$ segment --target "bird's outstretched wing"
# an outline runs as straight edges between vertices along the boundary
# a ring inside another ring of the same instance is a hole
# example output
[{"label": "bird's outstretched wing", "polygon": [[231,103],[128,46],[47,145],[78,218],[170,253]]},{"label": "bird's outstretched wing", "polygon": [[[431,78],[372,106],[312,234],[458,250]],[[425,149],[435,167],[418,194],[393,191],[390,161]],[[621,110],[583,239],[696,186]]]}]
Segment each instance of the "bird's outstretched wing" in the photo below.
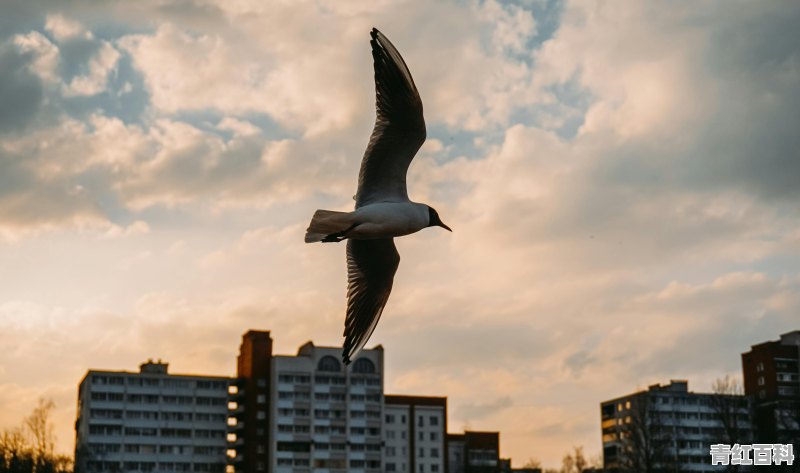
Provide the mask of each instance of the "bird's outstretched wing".
[{"label": "bird's outstretched wing", "polygon": [[408,199],[406,183],[406,173],[411,161],[426,139],[426,132],[421,99],[408,68],[398,51],[382,33],[373,28],[371,32],[371,44],[374,63],[376,96],[376,122],[360,168],[358,187],[356,198],[356,208],[375,202],[386,201],[403,201]]},{"label": "bird's outstretched wing", "polygon": [[351,360],[363,347],[373,332],[389,297],[395,275],[400,259],[392,238],[386,239],[362,240],[348,239],[347,245],[348,286],[347,297],[347,308],[344,333],[345,339],[343,351],[343,362],[348,365]]}]

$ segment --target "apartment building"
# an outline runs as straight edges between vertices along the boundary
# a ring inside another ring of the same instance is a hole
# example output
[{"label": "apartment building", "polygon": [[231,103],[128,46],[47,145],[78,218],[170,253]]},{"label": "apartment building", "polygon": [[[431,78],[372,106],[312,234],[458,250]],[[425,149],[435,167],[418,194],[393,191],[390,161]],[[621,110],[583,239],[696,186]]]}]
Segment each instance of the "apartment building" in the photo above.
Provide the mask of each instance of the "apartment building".
[{"label": "apartment building", "polygon": [[600,403],[604,469],[609,472],[620,471],[652,471],[657,468],[671,471],[704,472],[719,471],[719,466],[712,466],[709,453],[711,444],[751,443],[753,438],[753,426],[750,413],[750,401],[746,396],[688,392],[688,381],[672,380],[668,386],[652,385],[648,389]]},{"label": "apartment building", "polygon": [[243,336],[237,367],[238,379],[230,397],[231,417],[229,424],[228,471],[286,473],[318,471],[337,472],[381,472],[383,467],[382,425],[383,407],[383,348],[364,349],[348,368],[341,363],[341,347],[319,347],[309,342],[300,347],[296,355],[277,355],[272,353],[272,342],[269,332],[249,331]]},{"label": "apartment building", "polygon": [[800,331],[794,331],[781,335],[779,340],[766,342],[752,346],[750,351],[742,354],[742,362],[745,394],[752,397],[754,406],[754,414],[757,431],[757,441],[767,443],[792,443],[800,446]]},{"label": "apartment building", "polygon": [[385,473],[447,473],[447,397],[408,396],[402,395],[385,395],[384,434],[385,448],[384,453]]},{"label": "apartment building", "polygon": [[89,370],[80,383],[78,393],[78,415],[76,423],[76,472],[200,472],[221,473],[225,467],[227,407],[228,386],[234,381],[228,377],[168,374],[168,363],[150,360],[140,365],[139,372]]},{"label": "apartment building", "polygon": [[466,431],[462,434],[447,434],[448,473],[498,473],[501,469],[501,462],[499,456],[499,432]]}]

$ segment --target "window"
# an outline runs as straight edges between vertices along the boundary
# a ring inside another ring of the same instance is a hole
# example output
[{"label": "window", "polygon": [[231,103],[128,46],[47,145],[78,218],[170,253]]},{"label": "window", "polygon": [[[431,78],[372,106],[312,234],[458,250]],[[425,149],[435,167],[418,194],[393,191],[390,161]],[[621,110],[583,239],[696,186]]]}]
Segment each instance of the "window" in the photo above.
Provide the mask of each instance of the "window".
[{"label": "window", "polygon": [[438,426],[438,417],[436,416],[430,416],[430,425],[433,426]]},{"label": "window", "polygon": [[354,363],[352,369],[353,373],[361,373],[370,374],[375,373],[376,369],[374,363],[368,359],[364,358],[358,358]]},{"label": "window", "polygon": [[332,356],[328,355],[323,357],[322,357],[318,363],[317,368],[318,371],[322,371],[337,372],[341,371],[341,366],[338,360]]},{"label": "window", "polygon": [[439,456],[439,453],[438,448],[431,448],[431,457],[436,458],[440,457]]},{"label": "window", "polygon": [[395,419],[394,415],[388,414],[385,416],[386,422],[387,423],[394,423]]},{"label": "window", "polygon": [[764,377],[763,376],[759,376],[761,377],[758,377],[758,384],[759,386],[763,386],[765,383]]},{"label": "window", "polygon": [[424,418],[423,416],[419,416],[418,419],[418,424],[420,427],[424,427]]},{"label": "window", "polygon": [[764,366],[763,362],[759,362],[756,367],[756,371],[759,372],[764,371]]}]

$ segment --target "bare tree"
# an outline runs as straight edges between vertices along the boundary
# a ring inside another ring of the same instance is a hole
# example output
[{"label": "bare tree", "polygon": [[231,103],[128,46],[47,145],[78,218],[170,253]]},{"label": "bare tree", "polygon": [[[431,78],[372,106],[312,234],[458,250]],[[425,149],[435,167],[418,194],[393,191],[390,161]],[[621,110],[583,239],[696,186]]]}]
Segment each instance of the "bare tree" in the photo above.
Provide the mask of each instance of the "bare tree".
[{"label": "bare tree", "polygon": [[[776,427],[776,437],[780,442],[795,445],[795,450],[800,443],[800,396],[793,399],[784,399],[777,401],[774,408],[774,412]],[[800,471],[800,462],[795,461],[794,468],[792,471]]]},{"label": "bare tree", "polygon": [[588,463],[583,453],[583,446],[578,447],[573,447],[573,451],[565,455],[562,460],[562,464],[561,473],[582,473],[585,468],[587,467]]},{"label": "bare tree", "polygon": [[[712,384],[711,408],[714,412],[714,416],[721,427],[722,433],[721,441],[730,445],[747,443],[752,440],[749,436],[746,419],[742,419],[743,411],[748,412],[741,403],[747,402],[743,397],[744,391],[741,382],[733,376],[727,374],[725,377],[716,379]],[[736,472],[740,470],[740,465],[729,465],[726,471]]]},{"label": "bare tree", "polygon": [[23,430],[17,426],[17,428],[7,429],[0,434],[0,471],[12,471],[20,466],[24,459],[30,457],[29,452],[29,448],[27,444]]},{"label": "bare tree", "polygon": [[537,459],[531,458],[523,464],[523,468],[537,468],[541,469],[542,467],[542,463]]},{"label": "bare tree", "polygon": [[741,397],[744,393],[742,385],[737,379],[727,374],[724,378],[719,378],[712,383],[712,391],[714,394],[711,399],[711,406],[724,431],[725,439],[729,444],[739,443],[743,440],[742,436],[746,434],[745,423],[741,417],[744,399]]},{"label": "bare tree", "polygon": [[24,424],[27,429],[32,441],[32,450],[34,463],[38,465],[42,464],[45,460],[54,457],[54,440],[53,427],[50,421],[50,415],[55,405],[52,400],[39,399],[37,406],[31,414],[24,420]]},{"label": "bare tree", "polygon": [[54,441],[53,426],[50,420],[50,416],[54,406],[53,402],[40,399],[38,405],[30,415],[24,419],[22,426],[4,430],[0,435],[0,473],[72,473],[72,460],[67,456],[54,454]]},{"label": "bare tree", "polygon": [[664,413],[658,412],[655,407],[655,398],[646,393],[631,399],[631,405],[626,418],[619,432],[621,444],[620,465],[622,470],[639,473],[652,473],[677,471],[677,461],[675,457],[675,447],[677,439],[677,431],[665,421]]}]

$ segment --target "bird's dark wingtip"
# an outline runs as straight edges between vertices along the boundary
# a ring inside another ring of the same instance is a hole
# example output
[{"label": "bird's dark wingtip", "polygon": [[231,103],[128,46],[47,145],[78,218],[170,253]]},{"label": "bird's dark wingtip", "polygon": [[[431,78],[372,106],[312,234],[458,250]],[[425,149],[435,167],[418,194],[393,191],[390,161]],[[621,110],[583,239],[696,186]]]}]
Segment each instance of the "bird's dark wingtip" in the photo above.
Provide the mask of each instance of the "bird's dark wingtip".
[{"label": "bird's dark wingtip", "polygon": [[351,362],[349,355],[345,352],[343,350],[342,359],[345,366],[349,366],[349,365]]},{"label": "bird's dark wingtip", "polygon": [[380,32],[377,28],[373,27],[370,32],[370,36],[375,40]]}]

